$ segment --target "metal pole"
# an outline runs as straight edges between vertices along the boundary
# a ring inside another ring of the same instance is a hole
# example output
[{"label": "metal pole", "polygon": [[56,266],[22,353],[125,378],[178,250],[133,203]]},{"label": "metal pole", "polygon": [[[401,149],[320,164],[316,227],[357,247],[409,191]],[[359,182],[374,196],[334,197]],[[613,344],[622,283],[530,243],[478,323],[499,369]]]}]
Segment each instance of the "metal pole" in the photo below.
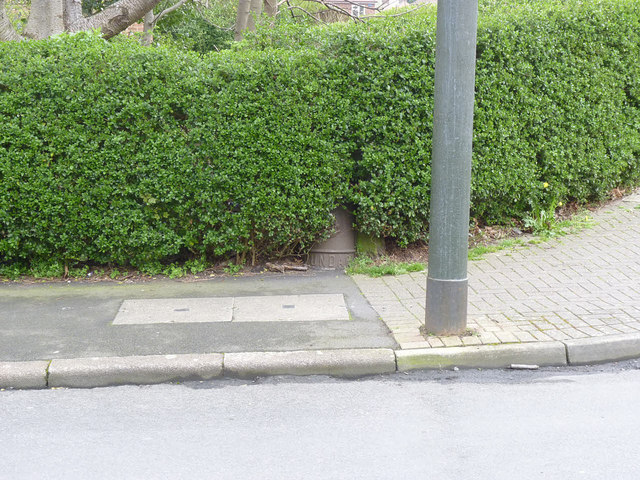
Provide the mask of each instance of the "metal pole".
[{"label": "metal pole", "polygon": [[476,41],[478,9],[478,0],[438,0],[437,12],[435,86],[429,245],[429,254],[426,305],[426,332],[440,335],[463,333],[466,327],[468,282],[467,271],[473,121]]}]

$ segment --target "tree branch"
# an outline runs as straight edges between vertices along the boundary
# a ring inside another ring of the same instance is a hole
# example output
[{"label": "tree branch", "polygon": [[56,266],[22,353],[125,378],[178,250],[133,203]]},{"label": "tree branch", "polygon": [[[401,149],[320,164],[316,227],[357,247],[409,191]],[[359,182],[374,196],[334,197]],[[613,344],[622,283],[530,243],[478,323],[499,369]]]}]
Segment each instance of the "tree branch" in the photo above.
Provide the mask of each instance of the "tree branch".
[{"label": "tree branch", "polygon": [[[418,5],[414,8],[410,10],[406,10],[402,12],[395,14],[387,14],[383,16],[386,17],[397,17],[405,15],[416,11],[424,7],[429,4],[424,3],[426,4],[420,4]],[[380,15],[366,15],[361,17],[359,17],[363,19],[374,18],[380,17]],[[376,8],[375,10],[377,11],[381,11]]]},{"label": "tree branch", "polygon": [[328,23],[323,20],[315,16],[311,13],[301,7],[294,5],[289,5],[287,8],[291,10],[299,10],[301,11],[310,17],[314,20],[318,22],[326,25]]},{"label": "tree branch", "polygon": [[153,43],[153,32],[160,19],[183,6],[188,0],[180,0],[180,1],[156,15],[154,15],[153,9],[148,11],[143,18],[143,35],[140,41],[142,45],[148,46]]},{"label": "tree branch", "polygon": [[160,19],[164,16],[178,9],[190,0],[181,0],[171,7],[168,8],[164,10],[156,16],[154,18],[153,23],[154,27]]},{"label": "tree branch", "polygon": [[76,20],[68,26],[68,31],[73,32],[95,29],[100,29],[104,37],[108,39],[123,31],[130,25],[143,18],[145,14],[154,8],[162,0],[119,0],[119,1],[99,12],[89,17],[85,17]]},{"label": "tree branch", "polygon": [[[231,25],[230,27],[222,27],[216,24],[209,20],[201,9],[200,5],[199,4],[200,2],[194,0],[194,6],[200,15],[202,20],[208,24],[220,30],[229,31],[233,31],[235,27],[235,25]],[[209,2],[205,2],[205,4],[207,3]]]},{"label": "tree branch", "polygon": [[[329,10],[337,12],[351,18],[355,21],[362,21],[360,18],[354,15],[350,12],[346,10],[341,7],[328,3],[324,0],[309,0],[323,5]],[[354,3],[347,0],[347,3]]]},{"label": "tree branch", "polygon": [[[354,20],[355,21],[363,21],[368,19],[380,17],[379,13],[383,12],[383,7],[388,4],[388,2],[377,7],[365,6],[365,11],[371,11],[378,12],[373,14],[360,16],[355,15],[349,11],[332,3],[331,0],[308,0],[308,1],[321,4],[329,10],[341,14]],[[317,20],[319,19],[314,16],[300,7],[291,5],[288,0],[282,0],[277,4],[280,5],[286,2],[288,6],[287,9],[291,11],[294,9],[300,10]],[[405,15],[413,12],[423,7],[428,4],[419,4],[415,8],[396,14],[383,15],[393,17]],[[346,4],[351,5],[362,6],[362,4],[352,0],[341,0]]]},{"label": "tree branch", "polygon": [[19,35],[11,23],[8,17],[5,7],[5,0],[0,0],[0,41],[19,41],[25,39],[20,35]]},{"label": "tree branch", "polygon": [[290,11],[291,15],[292,18],[295,19],[297,18],[294,13],[293,10],[293,9],[290,3],[290,0],[283,0],[283,2],[286,2],[288,7],[289,7],[288,10]]}]

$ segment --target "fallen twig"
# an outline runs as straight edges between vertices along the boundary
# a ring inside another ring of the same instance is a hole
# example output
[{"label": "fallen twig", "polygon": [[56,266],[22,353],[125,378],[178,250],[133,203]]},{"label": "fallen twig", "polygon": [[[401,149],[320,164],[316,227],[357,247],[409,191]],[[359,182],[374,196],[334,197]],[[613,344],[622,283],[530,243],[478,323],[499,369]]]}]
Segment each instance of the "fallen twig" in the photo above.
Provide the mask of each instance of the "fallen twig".
[{"label": "fallen twig", "polygon": [[267,269],[274,271],[279,271],[277,272],[283,273],[287,270],[302,271],[307,271],[309,266],[303,265],[280,264],[276,264],[268,262],[264,265],[266,265]]}]

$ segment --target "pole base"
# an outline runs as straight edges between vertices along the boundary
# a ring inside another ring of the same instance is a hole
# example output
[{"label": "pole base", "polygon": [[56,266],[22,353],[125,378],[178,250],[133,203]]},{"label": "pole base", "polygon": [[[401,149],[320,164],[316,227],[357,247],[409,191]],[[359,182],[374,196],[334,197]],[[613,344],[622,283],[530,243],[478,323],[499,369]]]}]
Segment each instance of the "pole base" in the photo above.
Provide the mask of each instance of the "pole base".
[{"label": "pole base", "polygon": [[443,280],[433,279],[429,277],[427,281],[426,305],[425,328],[426,333],[441,335],[457,335],[461,334],[465,331],[467,322],[468,279],[454,280]]},{"label": "pole base", "polygon": [[354,219],[353,215],[343,208],[337,208],[332,213],[335,219],[335,233],[328,239],[323,242],[314,245],[310,251],[307,262],[311,267],[325,269],[343,269],[347,267],[350,260],[355,257],[356,249],[356,233],[353,228]]}]

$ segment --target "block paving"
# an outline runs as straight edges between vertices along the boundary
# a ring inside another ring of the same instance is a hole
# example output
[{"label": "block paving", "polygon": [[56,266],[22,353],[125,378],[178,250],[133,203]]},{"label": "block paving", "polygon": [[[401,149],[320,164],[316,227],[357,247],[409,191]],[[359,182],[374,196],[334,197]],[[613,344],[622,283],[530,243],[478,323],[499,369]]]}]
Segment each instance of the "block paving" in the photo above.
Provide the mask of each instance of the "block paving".
[{"label": "block paving", "polygon": [[387,326],[402,349],[430,348],[492,344],[552,341],[640,332],[640,190],[589,215],[595,225],[573,234],[555,237],[542,243],[520,246],[485,255],[483,259],[468,262],[469,292],[467,334],[460,336],[423,336],[419,328],[424,325],[427,272],[421,272],[392,277],[370,278],[359,274],[353,277],[362,292]]}]

